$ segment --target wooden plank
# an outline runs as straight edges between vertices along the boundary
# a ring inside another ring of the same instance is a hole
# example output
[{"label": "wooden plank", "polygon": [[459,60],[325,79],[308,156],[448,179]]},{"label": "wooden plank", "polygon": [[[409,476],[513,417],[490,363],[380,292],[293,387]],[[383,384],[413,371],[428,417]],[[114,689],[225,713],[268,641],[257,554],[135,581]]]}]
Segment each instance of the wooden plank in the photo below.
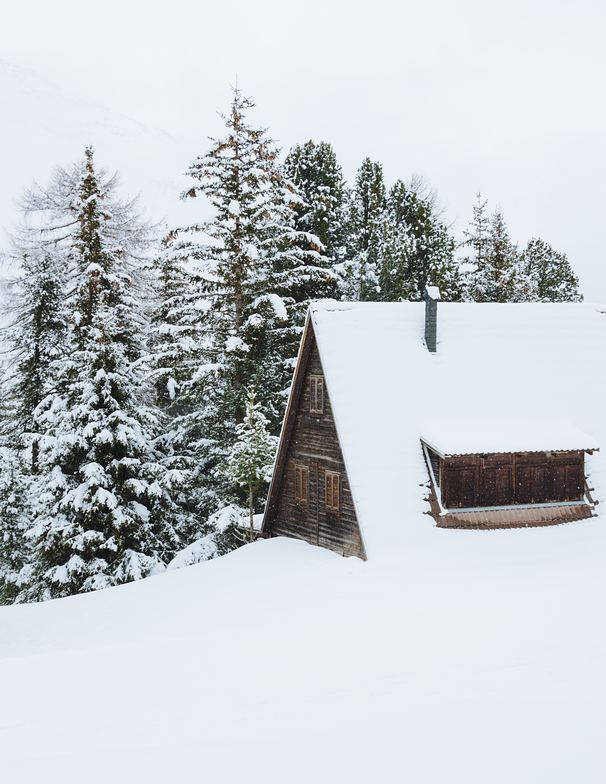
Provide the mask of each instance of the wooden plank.
[{"label": "wooden plank", "polygon": [[525,453],[489,455],[466,455],[445,459],[442,471],[444,479],[442,497],[447,508],[460,508],[582,500],[584,484],[584,452],[538,453]]}]

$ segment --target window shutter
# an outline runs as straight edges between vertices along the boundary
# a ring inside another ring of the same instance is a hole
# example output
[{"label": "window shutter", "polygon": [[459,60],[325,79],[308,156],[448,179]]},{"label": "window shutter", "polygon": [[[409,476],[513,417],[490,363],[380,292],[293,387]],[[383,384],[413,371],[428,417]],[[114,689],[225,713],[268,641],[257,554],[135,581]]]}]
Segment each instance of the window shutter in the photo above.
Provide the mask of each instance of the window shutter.
[{"label": "window shutter", "polygon": [[324,412],[324,380],[322,376],[312,375],[310,378],[310,413],[323,414]]},{"label": "window shutter", "polygon": [[340,474],[336,472],[326,471],[325,474],[325,504],[327,509],[334,512],[339,512],[340,508]]},{"label": "window shutter", "polygon": [[308,467],[303,465],[295,464],[295,502],[303,505],[307,505],[308,501],[309,473]]}]

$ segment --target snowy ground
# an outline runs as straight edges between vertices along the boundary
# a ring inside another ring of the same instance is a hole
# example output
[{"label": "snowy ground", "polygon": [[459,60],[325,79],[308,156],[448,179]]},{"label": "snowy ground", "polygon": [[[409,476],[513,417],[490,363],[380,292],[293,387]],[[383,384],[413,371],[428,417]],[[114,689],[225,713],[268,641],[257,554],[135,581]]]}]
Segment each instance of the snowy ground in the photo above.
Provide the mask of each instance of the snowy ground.
[{"label": "snowy ground", "polygon": [[0,768],[5,782],[88,782],[338,782],[603,782],[606,778],[605,732],[606,646],[602,604],[606,586],[606,531],[601,517],[561,527],[495,532],[438,530],[429,517],[409,523],[406,547],[362,564],[288,539],[260,542],[220,559],[96,594],[43,604],[0,609]]}]

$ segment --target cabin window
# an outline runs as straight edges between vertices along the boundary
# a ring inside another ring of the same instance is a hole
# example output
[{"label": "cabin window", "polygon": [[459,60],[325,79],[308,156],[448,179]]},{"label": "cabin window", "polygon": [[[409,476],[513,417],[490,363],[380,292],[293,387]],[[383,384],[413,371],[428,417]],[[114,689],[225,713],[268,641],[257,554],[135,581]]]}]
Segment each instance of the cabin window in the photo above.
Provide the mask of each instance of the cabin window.
[{"label": "cabin window", "polygon": [[306,506],[308,502],[309,491],[309,470],[307,466],[295,464],[294,470],[295,472],[295,500],[298,504]]},{"label": "cabin window", "polygon": [[323,414],[324,412],[324,380],[322,376],[312,375],[310,378],[310,413]]},{"label": "cabin window", "polygon": [[327,510],[334,512],[339,512],[340,508],[340,474],[336,472],[326,471],[325,474],[325,503]]}]

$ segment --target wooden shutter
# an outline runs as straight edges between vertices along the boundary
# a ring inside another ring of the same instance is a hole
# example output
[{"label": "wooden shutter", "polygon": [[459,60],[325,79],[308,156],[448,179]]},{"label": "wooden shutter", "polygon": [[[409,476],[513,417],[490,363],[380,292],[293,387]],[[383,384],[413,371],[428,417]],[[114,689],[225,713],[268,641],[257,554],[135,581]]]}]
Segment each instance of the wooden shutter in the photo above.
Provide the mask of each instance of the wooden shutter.
[{"label": "wooden shutter", "polygon": [[323,414],[324,412],[324,380],[322,376],[316,375],[312,375],[310,378],[310,413]]},{"label": "wooden shutter", "polygon": [[339,512],[340,508],[340,474],[337,472],[325,471],[325,504],[327,509],[334,512]]},{"label": "wooden shutter", "polygon": [[295,464],[295,500],[298,504],[307,505],[309,493],[309,470],[307,466]]}]

